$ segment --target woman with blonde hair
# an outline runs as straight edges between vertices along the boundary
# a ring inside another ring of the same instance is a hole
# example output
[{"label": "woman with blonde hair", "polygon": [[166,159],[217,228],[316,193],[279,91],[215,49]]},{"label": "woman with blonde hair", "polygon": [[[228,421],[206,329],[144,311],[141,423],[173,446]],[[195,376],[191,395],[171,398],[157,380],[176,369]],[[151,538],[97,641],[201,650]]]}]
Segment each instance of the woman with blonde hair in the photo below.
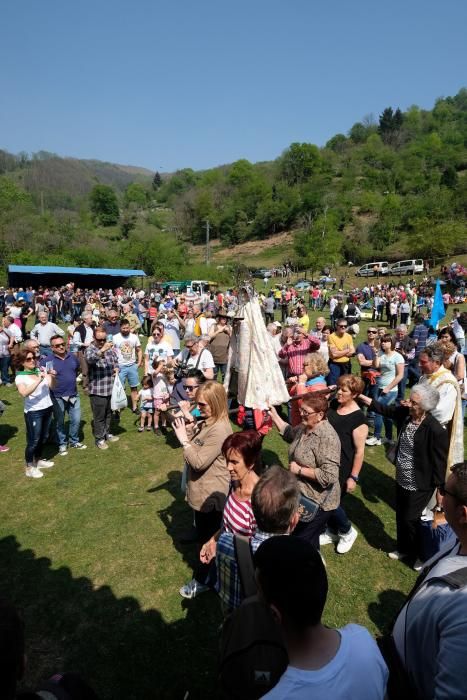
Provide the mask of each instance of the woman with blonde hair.
[{"label": "woman with blonde hair", "polygon": [[[329,374],[329,369],[327,363],[320,352],[315,352],[307,355],[304,361],[304,373],[298,377],[298,381],[290,386],[289,391],[291,397],[317,391],[326,390],[327,386],[325,377]],[[291,424],[294,427],[300,424],[301,420],[300,410],[301,400],[295,400],[291,402],[291,410],[290,414]]]},{"label": "woman with blonde hair", "polygon": [[[201,420],[187,425],[184,417],[176,418],[173,424],[175,433],[182,447],[187,467],[187,479],[186,500],[193,510],[197,539],[200,546],[206,542],[220,529],[224,505],[229,491],[230,477],[222,447],[225,440],[232,432],[228,415],[227,396],[223,387],[215,381],[207,381],[198,388],[195,397],[195,402],[200,412]],[[200,561],[194,573],[193,579],[179,590],[184,598],[192,598],[208,589],[209,564]]]}]

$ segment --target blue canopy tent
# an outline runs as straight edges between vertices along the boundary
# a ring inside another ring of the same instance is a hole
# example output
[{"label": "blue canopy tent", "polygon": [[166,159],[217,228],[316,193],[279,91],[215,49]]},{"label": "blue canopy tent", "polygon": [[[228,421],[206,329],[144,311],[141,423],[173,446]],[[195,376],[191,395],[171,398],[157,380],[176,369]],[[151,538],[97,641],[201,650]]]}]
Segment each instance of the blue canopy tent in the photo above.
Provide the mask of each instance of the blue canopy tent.
[{"label": "blue canopy tent", "polygon": [[9,287],[32,287],[37,289],[38,286],[62,286],[73,281],[76,287],[92,289],[101,288],[115,288],[125,284],[129,278],[137,277],[142,278],[147,277],[143,270],[125,269],[91,268],[46,266],[8,265],[8,272]]}]

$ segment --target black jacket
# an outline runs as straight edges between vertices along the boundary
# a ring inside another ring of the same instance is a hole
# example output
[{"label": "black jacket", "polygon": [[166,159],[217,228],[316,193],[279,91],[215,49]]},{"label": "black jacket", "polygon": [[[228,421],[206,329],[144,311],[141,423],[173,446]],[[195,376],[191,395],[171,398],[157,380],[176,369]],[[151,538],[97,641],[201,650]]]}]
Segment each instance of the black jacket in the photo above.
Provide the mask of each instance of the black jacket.
[{"label": "black jacket", "polygon": [[[427,414],[414,435],[414,461],[415,479],[419,490],[426,490],[437,487],[445,481],[449,443],[449,434],[433,416]],[[409,420],[409,410],[406,406],[382,405],[377,401],[373,400],[369,408],[395,421],[397,427],[398,437]]]}]

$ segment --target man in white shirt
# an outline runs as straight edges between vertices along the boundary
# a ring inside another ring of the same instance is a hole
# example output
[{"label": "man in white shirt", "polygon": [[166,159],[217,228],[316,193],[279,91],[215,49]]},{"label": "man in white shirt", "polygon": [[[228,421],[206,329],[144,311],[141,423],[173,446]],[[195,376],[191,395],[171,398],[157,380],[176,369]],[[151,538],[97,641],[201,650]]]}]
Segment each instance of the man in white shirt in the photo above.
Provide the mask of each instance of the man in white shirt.
[{"label": "man in white shirt", "polygon": [[215,364],[211,353],[209,350],[200,348],[199,339],[196,335],[185,336],[185,348],[175,359],[176,364],[184,364],[189,368],[195,368],[200,369],[208,380],[214,378],[214,370]]},{"label": "man in white shirt", "polygon": [[130,332],[130,321],[124,318],[121,322],[121,332],[113,336],[113,344],[118,358],[119,376],[122,383],[124,386],[127,379],[130,386],[133,413],[138,413],[138,409],[137,405],[138,399],[138,387],[139,381],[138,372],[138,368],[142,366],[143,359],[141,345],[138,335]]},{"label": "man in white shirt", "polygon": [[53,335],[59,335],[64,338],[65,332],[60,327],[48,320],[48,314],[45,312],[40,312],[38,316],[40,322],[35,325],[30,334],[30,337],[37,339],[40,345],[40,349],[41,355],[51,355],[52,353],[50,346],[50,341]]},{"label": "man in white shirt", "polygon": [[173,354],[176,355],[180,353],[180,318],[173,308],[167,309],[165,318],[161,318],[160,321],[164,326],[166,334],[169,339],[173,349]]},{"label": "man in white shirt", "polygon": [[264,599],[282,628],[290,664],[276,686],[262,697],[269,700],[310,700],[346,700],[351,697],[360,700],[382,700],[385,696],[388,672],[385,662],[374,640],[366,628],[355,624],[349,624],[340,629],[328,628],[322,624],[321,619],[327,597],[328,585],[326,570],[319,553],[311,544],[297,537],[278,535],[264,541],[253,556],[260,596]]}]

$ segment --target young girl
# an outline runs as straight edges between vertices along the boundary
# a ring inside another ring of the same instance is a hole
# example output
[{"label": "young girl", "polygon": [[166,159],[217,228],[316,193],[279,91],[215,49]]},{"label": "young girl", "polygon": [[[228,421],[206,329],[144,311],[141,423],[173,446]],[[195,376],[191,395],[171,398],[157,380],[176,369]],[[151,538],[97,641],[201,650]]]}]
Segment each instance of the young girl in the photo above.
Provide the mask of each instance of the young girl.
[{"label": "young girl", "polygon": [[159,427],[159,419],[161,419],[161,426],[165,433],[166,423],[166,417],[163,409],[170,396],[170,386],[166,375],[167,369],[164,361],[161,361],[157,358],[155,358],[152,364],[154,370],[153,375],[153,390],[154,412],[154,431],[157,436],[161,436],[162,432]]},{"label": "young girl", "polygon": [[154,412],[153,395],[153,381],[151,375],[145,375],[142,380],[142,388],[138,393],[140,404],[140,425],[138,428],[138,432],[143,432],[147,420],[146,430],[149,431],[152,429],[152,417]]}]

